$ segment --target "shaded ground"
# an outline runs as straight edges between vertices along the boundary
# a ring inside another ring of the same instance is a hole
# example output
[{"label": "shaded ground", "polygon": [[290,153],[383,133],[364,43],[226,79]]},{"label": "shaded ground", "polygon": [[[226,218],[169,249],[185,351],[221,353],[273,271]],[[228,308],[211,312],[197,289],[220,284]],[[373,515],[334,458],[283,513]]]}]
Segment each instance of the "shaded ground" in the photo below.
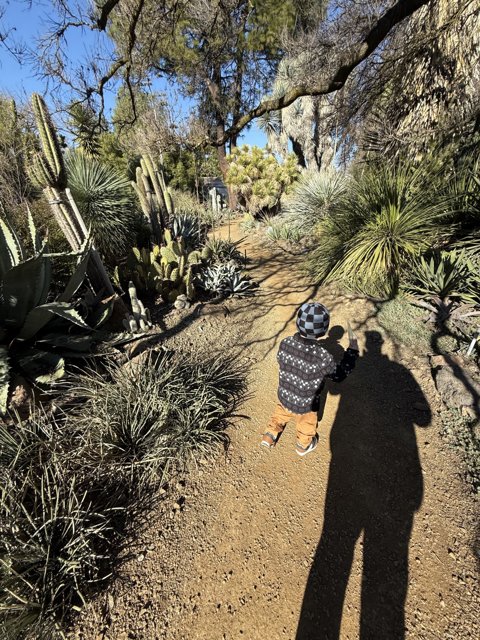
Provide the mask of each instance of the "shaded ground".
[{"label": "shaded ground", "polygon": [[[112,590],[87,609],[72,637],[81,639],[194,640],[272,639],[303,640],[403,640],[460,640],[479,637],[479,597],[474,550],[475,503],[463,484],[459,458],[442,443],[437,423],[440,407],[435,395],[427,360],[395,345],[379,327],[372,308],[363,301],[337,297],[333,289],[316,292],[295,272],[296,258],[245,239],[243,245],[251,259],[252,274],[262,287],[256,298],[196,309],[170,319],[169,345],[180,349],[205,348],[236,353],[251,371],[251,396],[231,432],[232,447],[216,465],[202,464],[185,482],[179,482],[152,514]],[[350,379],[338,386],[331,384],[319,430],[321,443],[315,453],[302,459],[294,453],[294,430],[288,428],[273,452],[259,448],[259,439],[274,404],[277,376],[275,354],[280,338],[293,331],[295,308],[311,297],[323,300],[332,312],[332,328],[327,342],[337,356],[347,343],[342,328],[348,319],[359,332],[362,357]]]}]

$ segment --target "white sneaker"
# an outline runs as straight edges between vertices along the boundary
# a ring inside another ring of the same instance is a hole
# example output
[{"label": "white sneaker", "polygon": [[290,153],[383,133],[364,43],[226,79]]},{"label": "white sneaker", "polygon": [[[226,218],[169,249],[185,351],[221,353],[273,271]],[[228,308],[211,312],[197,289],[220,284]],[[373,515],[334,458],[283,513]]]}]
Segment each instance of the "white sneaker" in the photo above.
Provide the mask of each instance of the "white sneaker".
[{"label": "white sneaker", "polygon": [[298,455],[303,456],[315,450],[318,444],[318,440],[319,440],[318,434],[316,434],[312,439],[311,443],[306,448],[302,447],[298,442],[296,446],[296,451]]}]

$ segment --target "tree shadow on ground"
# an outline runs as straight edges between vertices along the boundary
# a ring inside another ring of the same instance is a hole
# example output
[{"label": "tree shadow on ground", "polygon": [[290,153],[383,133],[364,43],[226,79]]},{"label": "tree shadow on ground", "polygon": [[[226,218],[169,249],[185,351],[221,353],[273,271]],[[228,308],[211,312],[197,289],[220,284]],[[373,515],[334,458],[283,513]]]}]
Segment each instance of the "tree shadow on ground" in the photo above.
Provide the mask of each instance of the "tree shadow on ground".
[{"label": "tree shadow on ground", "polygon": [[[408,585],[409,559],[409,544],[414,515],[422,503],[423,484],[414,425],[427,426],[431,419],[431,411],[419,386],[406,368],[382,354],[382,337],[377,331],[367,331],[365,352],[352,376],[340,386],[328,385],[328,393],[341,394],[339,407],[330,435],[331,459],[326,497],[323,530],[307,583],[297,632],[296,640],[339,640],[347,584],[352,567],[355,547],[362,534],[363,566],[359,639],[364,640],[403,640],[405,636],[405,620],[404,607]],[[338,337],[329,336],[330,348],[338,342]]]}]

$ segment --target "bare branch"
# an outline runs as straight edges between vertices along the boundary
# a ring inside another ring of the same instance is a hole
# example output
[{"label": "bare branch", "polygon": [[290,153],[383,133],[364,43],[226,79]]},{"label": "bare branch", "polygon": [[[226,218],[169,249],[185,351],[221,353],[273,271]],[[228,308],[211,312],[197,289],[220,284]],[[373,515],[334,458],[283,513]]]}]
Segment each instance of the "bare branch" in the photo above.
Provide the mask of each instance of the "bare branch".
[{"label": "bare branch", "polygon": [[268,112],[283,109],[302,96],[316,96],[325,95],[337,91],[342,88],[354,69],[374,52],[396,25],[430,2],[432,0],[400,0],[380,18],[379,18],[363,39],[340,56],[340,61],[335,70],[321,81],[313,84],[301,84],[286,92],[282,97],[265,100],[240,118],[230,127],[226,130],[224,135],[216,139],[207,139],[205,143],[219,146],[225,144],[229,139],[238,135],[243,128],[256,118]]}]

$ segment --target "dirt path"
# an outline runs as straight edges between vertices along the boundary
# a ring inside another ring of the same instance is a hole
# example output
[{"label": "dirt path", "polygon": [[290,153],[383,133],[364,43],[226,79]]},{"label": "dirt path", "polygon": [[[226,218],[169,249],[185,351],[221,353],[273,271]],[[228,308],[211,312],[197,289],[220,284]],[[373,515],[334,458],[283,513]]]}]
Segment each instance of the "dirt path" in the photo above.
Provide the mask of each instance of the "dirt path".
[{"label": "dirt path", "polygon": [[[457,640],[479,637],[479,599],[472,539],[476,508],[462,481],[457,457],[443,445],[437,423],[437,405],[426,360],[401,350],[378,328],[373,309],[360,300],[337,299],[333,290],[316,292],[297,275],[294,257],[246,239],[242,244],[251,260],[251,274],[260,284],[259,296],[230,305],[230,314],[221,309],[209,310],[177,336],[179,340],[203,341],[239,354],[251,372],[251,396],[243,407],[225,463],[202,467],[174,490],[186,500],[181,512],[168,498],[142,534],[132,557],[109,593],[87,613],[73,637],[85,639],[204,640],[314,640],[392,639]],[[337,356],[347,341],[340,328],[349,320],[358,330],[363,355],[351,377],[339,387],[331,386],[320,428],[320,446],[314,454],[301,459],[294,453],[295,431],[289,427],[272,453],[258,446],[275,401],[277,377],[276,349],[281,338],[294,330],[294,309],[312,297],[322,300],[331,310],[333,331],[327,341]]]}]

